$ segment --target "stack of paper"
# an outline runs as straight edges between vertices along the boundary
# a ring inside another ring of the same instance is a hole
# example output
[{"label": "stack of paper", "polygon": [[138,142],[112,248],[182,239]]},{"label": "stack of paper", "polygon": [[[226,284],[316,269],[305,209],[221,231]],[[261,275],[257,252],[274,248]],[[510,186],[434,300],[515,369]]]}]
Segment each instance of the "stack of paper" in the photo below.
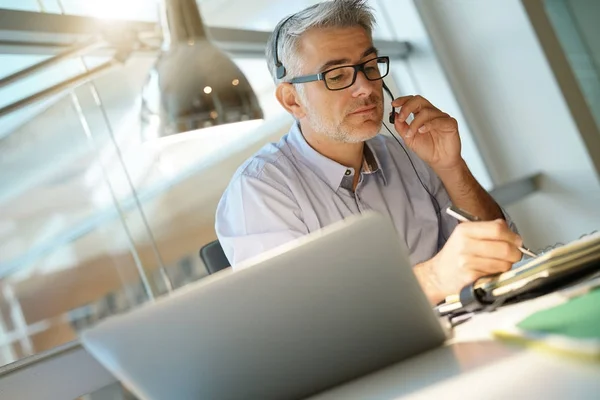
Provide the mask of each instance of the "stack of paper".
[{"label": "stack of paper", "polygon": [[584,237],[568,244],[554,249],[530,260],[516,269],[494,276],[481,278],[476,282],[475,286],[496,297],[504,296],[525,286],[536,280],[541,280],[556,275],[577,271],[586,266],[600,263],[600,232]]}]

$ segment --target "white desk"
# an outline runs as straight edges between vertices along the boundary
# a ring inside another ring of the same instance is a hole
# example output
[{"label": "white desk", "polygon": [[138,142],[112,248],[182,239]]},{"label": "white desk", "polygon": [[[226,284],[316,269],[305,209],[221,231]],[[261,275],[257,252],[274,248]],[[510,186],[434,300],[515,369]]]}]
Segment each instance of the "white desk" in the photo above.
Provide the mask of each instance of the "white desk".
[{"label": "white desk", "polygon": [[457,327],[454,339],[444,346],[336,388],[311,398],[315,400],[350,399],[487,399],[600,399],[600,363],[585,362],[567,357],[539,352],[493,340],[490,331],[511,321],[519,320],[528,310],[558,301],[556,295],[551,295],[523,304],[505,307],[494,313],[481,315]]}]

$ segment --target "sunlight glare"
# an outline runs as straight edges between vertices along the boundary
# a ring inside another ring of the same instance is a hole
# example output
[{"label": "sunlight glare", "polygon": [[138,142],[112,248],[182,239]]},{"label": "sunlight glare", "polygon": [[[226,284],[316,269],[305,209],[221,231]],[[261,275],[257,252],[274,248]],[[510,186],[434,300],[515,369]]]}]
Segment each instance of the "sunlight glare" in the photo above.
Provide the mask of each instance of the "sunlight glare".
[{"label": "sunlight glare", "polygon": [[[158,2],[155,0],[103,0],[101,1],[95,1],[77,2],[77,13],[79,13],[102,19],[109,20],[115,19],[120,20],[156,20],[158,15]],[[70,10],[67,7],[67,12]]]}]

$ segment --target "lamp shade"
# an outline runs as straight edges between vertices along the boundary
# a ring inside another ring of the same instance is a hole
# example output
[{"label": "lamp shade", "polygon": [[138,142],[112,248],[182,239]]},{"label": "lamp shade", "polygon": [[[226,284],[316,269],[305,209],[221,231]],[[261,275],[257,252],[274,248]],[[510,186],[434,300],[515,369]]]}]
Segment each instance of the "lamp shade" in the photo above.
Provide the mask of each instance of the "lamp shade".
[{"label": "lamp shade", "polygon": [[142,94],[142,121],[147,126],[151,123],[157,131],[153,136],[166,136],[197,129],[250,120],[263,118],[263,114],[257,99],[247,79],[233,61],[224,53],[211,43],[207,35],[195,0],[164,0],[162,6],[161,25],[163,29],[163,46],[158,59],[150,74]]}]

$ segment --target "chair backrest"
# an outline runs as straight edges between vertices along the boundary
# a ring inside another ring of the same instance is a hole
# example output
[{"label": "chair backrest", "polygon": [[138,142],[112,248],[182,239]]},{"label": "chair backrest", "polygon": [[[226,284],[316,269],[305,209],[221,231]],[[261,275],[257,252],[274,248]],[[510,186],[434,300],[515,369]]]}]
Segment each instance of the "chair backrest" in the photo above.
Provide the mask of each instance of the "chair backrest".
[{"label": "chair backrest", "polygon": [[211,274],[231,266],[218,240],[216,240],[203,246],[200,250],[200,257],[206,267],[208,273]]}]

